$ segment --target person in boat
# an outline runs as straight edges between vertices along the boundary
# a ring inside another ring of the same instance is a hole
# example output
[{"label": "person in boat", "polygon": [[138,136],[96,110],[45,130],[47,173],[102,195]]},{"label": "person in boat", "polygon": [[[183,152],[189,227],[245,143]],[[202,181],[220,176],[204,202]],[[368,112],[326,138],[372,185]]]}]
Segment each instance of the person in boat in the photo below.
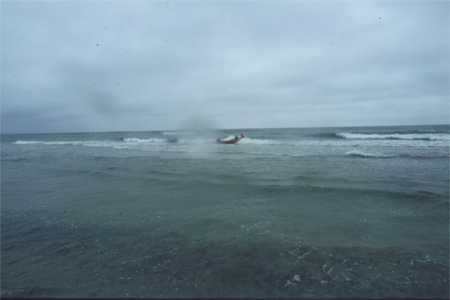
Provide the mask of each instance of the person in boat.
[{"label": "person in boat", "polygon": [[217,142],[225,144],[235,144],[239,142],[239,141],[245,137],[244,133],[241,133],[240,136],[237,136],[237,135],[232,139],[222,139],[218,138],[217,141]]}]

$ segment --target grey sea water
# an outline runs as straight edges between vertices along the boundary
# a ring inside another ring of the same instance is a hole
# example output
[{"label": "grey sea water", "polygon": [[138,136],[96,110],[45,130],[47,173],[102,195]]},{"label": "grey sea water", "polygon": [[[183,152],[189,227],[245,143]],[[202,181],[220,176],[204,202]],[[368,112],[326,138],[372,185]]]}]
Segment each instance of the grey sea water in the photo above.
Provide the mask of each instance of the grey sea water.
[{"label": "grey sea water", "polygon": [[[179,131],[2,135],[1,146],[1,296],[125,297],[449,297],[449,126],[400,127],[217,130],[213,131]],[[243,132],[248,136],[237,145],[216,144],[215,138]]]}]

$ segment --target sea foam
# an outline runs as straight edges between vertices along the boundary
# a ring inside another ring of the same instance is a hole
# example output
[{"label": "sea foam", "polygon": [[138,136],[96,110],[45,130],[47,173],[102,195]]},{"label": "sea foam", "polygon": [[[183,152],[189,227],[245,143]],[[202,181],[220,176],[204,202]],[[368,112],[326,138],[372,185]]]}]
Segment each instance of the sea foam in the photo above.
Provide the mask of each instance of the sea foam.
[{"label": "sea foam", "polygon": [[412,133],[414,134],[408,133],[394,133],[390,134],[372,133],[358,133],[342,132],[340,133],[336,133],[337,137],[345,139],[366,140],[412,140],[435,141],[450,141],[450,135],[445,133]]},{"label": "sea foam", "polygon": [[272,140],[268,139],[257,139],[246,137],[239,142],[241,144],[256,144],[263,145],[261,144],[269,145],[271,144],[276,145],[284,143],[281,141]]},{"label": "sea foam", "polygon": [[157,138],[146,138],[148,139],[137,138],[131,137],[133,138],[125,138],[124,137],[123,142],[128,143],[163,143],[167,141],[165,139]]},{"label": "sea foam", "polygon": [[370,158],[389,158],[393,157],[393,156],[380,153],[374,153],[366,152],[358,150],[353,150],[346,152],[346,155],[355,157]]}]

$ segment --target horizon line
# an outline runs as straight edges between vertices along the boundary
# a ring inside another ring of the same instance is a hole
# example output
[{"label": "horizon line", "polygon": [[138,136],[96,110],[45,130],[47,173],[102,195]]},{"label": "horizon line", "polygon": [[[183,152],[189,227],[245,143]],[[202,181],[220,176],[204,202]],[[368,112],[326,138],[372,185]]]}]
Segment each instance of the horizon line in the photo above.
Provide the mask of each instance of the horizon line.
[{"label": "horizon line", "polygon": [[[243,128],[245,127],[235,128],[208,128],[205,130],[247,130],[270,129],[304,129],[327,128],[353,128],[376,127],[399,127],[422,126],[450,126],[450,121],[449,123],[427,124],[418,124],[396,125],[374,125],[352,126],[311,126],[289,127],[251,127]],[[111,133],[134,132],[150,132],[173,131],[196,130],[203,130],[194,128],[188,129],[183,129],[179,128],[177,129],[165,129],[131,130],[95,131],[72,131],[38,132],[13,132],[7,133],[1,132],[0,135],[8,135],[45,134],[75,134],[98,133]]]}]

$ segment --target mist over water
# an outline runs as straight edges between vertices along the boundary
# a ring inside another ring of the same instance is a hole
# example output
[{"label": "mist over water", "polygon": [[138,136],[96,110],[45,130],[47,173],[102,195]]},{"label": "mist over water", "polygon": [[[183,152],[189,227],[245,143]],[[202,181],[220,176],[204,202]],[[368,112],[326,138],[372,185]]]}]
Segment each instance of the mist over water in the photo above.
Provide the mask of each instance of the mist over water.
[{"label": "mist over water", "polygon": [[[218,130],[214,123],[200,116],[183,123],[177,131],[3,135],[1,145],[2,177],[2,294],[16,296],[223,297],[350,297],[448,297],[449,193],[449,126],[258,129]],[[247,136],[236,145],[220,145],[215,139],[244,132]]]}]

